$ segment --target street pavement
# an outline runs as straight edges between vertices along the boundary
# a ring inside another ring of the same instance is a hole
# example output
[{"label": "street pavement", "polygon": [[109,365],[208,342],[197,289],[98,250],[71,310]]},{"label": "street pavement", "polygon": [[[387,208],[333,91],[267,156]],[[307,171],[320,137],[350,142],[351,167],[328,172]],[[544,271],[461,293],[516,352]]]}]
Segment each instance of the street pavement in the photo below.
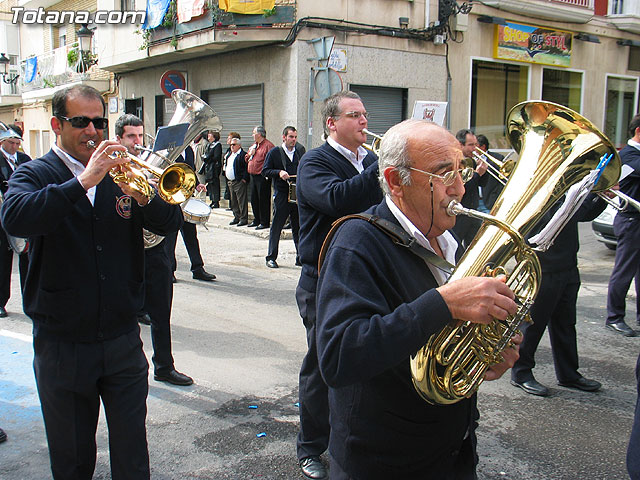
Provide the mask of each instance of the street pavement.
[{"label": "street pavement", "polygon": [[[230,211],[215,209],[207,229],[197,227],[206,270],[217,275],[217,280],[210,283],[192,280],[184,244],[179,239],[177,250],[178,267],[172,318],[173,346],[176,368],[194,378],[194,386],[178,387],[154,381],[150,370],[147,427],[152,479],[300,479],[294,447],[298,427],[297,382],[299,367],[306,349],[305,333],[295,305],[294,292],[299,273],[292,240],[282,239],[278,270],[265,267],[268,232],[228,226]],[[480,387],[479,478],[522,480],[626,479],[625,456],[636,398],[634,369],[640,346],[640,338],[626,338],[604,329],[607,283],[615,255],[594,239],[588,224],[582,225],[580,261],[582,284],[578,306],[578,342],[582,374],[603,382],[603,390],[593,394],[557,387],[548,337],[544,336],[537,354],[536,379],[552,389],[552,396],[545,398],[530,396],[509,384],[509,375]],[[32,369],[31,322],[22,312],[16,263],[7,318],[0,319],[0,425],[10,438],[0,446],[0,480],[41,479],[50,478],[46,441]],[[110,479],[107,432],[103,411],[98,428],[98,456],[94,479]],[[628,323],[635,326],[635,295],[632,287],[628,300]],[[148,359],[152,354],[149,327],[140,326]]]}]

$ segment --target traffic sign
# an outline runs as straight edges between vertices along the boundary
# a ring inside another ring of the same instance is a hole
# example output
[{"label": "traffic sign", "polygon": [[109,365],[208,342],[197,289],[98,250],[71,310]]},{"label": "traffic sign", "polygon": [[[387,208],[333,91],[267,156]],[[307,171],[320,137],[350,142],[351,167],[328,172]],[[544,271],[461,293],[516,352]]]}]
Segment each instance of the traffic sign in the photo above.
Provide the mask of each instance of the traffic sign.
[{"label": "traffic sign", "polygon": [[184,75],[180,72],[175,70],[165,71],[161,77],[160,86],[163,92],[167,97],[171,97],[171,92],[176,89],[186,90],[186,81]]}]

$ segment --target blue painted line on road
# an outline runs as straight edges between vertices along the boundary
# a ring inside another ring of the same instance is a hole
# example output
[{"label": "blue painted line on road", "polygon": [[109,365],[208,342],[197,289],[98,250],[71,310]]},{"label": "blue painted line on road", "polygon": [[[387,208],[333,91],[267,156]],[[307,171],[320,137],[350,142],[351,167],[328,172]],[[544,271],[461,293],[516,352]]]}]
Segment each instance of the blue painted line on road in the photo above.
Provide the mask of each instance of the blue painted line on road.
[{"label": "blue painted line on road", "polygon": [[33,349],[30,337],[22,338],[8,334],[11,332],[1,331],[0,336],[0,427],[13,429],[20,428],[30,428],[32,423],[41,423],[41,413],[33,369]]}]

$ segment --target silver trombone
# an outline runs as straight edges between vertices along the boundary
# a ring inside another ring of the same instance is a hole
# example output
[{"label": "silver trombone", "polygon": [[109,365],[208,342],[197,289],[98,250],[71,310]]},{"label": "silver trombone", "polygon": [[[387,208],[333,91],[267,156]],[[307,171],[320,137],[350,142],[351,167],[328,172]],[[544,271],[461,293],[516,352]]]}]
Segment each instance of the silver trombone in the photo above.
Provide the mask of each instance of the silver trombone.
[{"label": "silver trombone", "polygon": [[[511,160],[507,161],[508,155],[505,159],[501,161],[484,151],[476,147],[476,151],[472,152],[476,161],[484,161],[488,166],[487,171],[499,182],[504,186],[507,182],[509,175],[513,169],[515,162]],[[603,192],[596,192],[602,199],[619,211],[624,211],[629,205],[640,212],[640,202],[618,190],[610,188]],[[619,198],[620,204],[607,196],[605,192],[610,192]],[[491,163],[486,161],[484,157],[488,158],[498,166],[498,168],[494,167]]]},{"label": "silver trombone", "polygon": [[363,129],[362,132],[373,137],[373,139],[370,145],[368,144],[363,144],[363,147],[369,150],[370,150],[377,155],[378,155],[380,148],[380,144],[383,138],[383,136],[373,133],[366,129]]}]

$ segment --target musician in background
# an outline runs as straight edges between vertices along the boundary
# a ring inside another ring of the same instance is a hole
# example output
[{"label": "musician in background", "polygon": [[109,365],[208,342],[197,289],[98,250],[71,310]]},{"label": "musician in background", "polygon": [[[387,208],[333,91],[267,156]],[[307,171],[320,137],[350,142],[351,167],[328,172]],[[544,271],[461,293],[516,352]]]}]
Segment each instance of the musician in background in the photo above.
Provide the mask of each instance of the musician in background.
[{"label": "musician in background", "polygon": [[246,155],[246,159],[248,163],[248,171],[251,176],[251,203],[254,219],[248,226],[253,227],[257,230],[269,228],[270,224],[271,206],[271,184],[270,179],[266,178],[262,175],[262,170],[267,153],[274,147],[273,143],[266,139],[266,129],[262,126],[256,126],[253,130],[253,138],[255,143],[250,147]]},{"label": "musician in background", "polygon": [[[523,323],[521,327],[524,339],[520,347],[520,355],[511,372],[511,384],[530,394],[540,396],[549,396],[550,390],[535,379],[532,371],[535,366],[535,353],[547,326],[558,385],[594,393],[601,388],[600,382],[586,378],[578,371],[579,367],[576,327],[576,306],[580,284],[577,255],[579,247],[578,222],[586,222],[594,219],[606,208],[606,202],[595,194],[590,194],[554,240],[553,245],[545,252],[536,252],[540,261],[542,273],[540,289],[530,312],[533,323]],[[546,226],[562,203],[557,203],[539,222],[540,227]],[[535,228],[532,236],[537,232]]]},{"label": "musician in background", "polygon": [[278,268],[277,260],[280,235],[287,218],[291,217],[292,232],[296,253],[295,265],[301,265],[298,255],[299,220],[297,204],[288,201],[289,193],[289,186],[288,181],[291,176],[296,176],[300,158],[305,154],[305,148],[297,145],[297,130],[292,126],[286,126],[283,131],[283,142],[281,146],[275,147],[268,152],[263,169],[263,175],[273,179],[275,192],[274,199],[274,214],[270,230],[268,252],[266,259],[266,266],[270,268]]},{"label": "musician in background", "polygon": [[377,179],[378,164],[376,155],[361,146],[366,142],[367,113],[359,96],[353,92],[342,91],[325,99],[322,111],[324,130],[327,140],[323,145],[307,152],[300,161],[296,185],[300,225],[299,244],[298,248],[302,269],[296,292],[296,301],[306,329],[308,349],[302,364],[299,377],[300,429],[297,440],[297,454],[302,474],[314,480],[326,478],[327,471],[319,456],[327,449],[330,431],[329,420],[328,389],[320,373],[316,345],[316,287],[318,275],[317,265],[320,249],[333,221],[346,214],[361,212],[380,201],[381,193]]},{"label": "musician in background", "polygon": [[53,479],[92,478],[96,461],[96,429],[102,400],[107,418],[112,475],[114,479],[150,479],[145,423],[148,388],[148,364],[143,351],[136,314],[142,307],[144,270],[143,227],[161,236],[178,229],[182,221],[181,212],[154,194],[149,198],[123,183],[114,183],[109,173],[115,166],[127,170],[129,159],[115,155],[127,149],[114,140],[102,140],[108,125],[105,102],[98,90],[86,85],[73,85],[53,94],[51,126],[57,141],[44,156],[21,165],[11,177],[5,200],[0,213],[3,226],[10,235],[30,238],[29,267],[23,293],[24,312],[33,320],[34,370],[49,448]]},{"label": "musician in background", "polygon": [[[353,218],[342,224],[333,238],[320,271],[317,294],[317,339],[320,370],[328,385],[331,416],[330,464],[332,480],[360,479],[377,480],[420,478],[439,479],[474,479],[477,460],[475,428],[477,419],[476,394],[452,404],[434,406],[422,399],[413,386],[408,359],[434,335],[455,319],[486,325],[494,318],[502,320],[517,310],[513,292],[505,285],[505,277],[466,277],[446,284],[448,274],[439,268],[438,263],[454,264],[459,253],[457,240],[448,232],[457,220],[445,210],[451,200],[460,201],[464,192],[461,151],[458,142],[449,132],[436,124],[422,120],[407,120],[391,128],[384,136],[379,154],[380,181],[386,195],[382,202],[366,212],[391,223],[393,229],[410,238],[437,259],[429,262],[394,242],[392,237],[367,221]],[[486,380],[498,379],[517,358],[517,349],[508,348],[502,353],[506,361],[490,367],[485,376]]]},{"label": "musician in background", "polygon": [[[172,355],[170,319],[173,294],[173,288],[171,264],[163,240],[152,246],[145,245],[145,291],[143,311],[148,317],[151,328],[151,335],[153,350],[154,380],[183,386],[192,384],[194,379],[177,371],[174,366],[174,359]],[[144,124],[140,118],[131,114],[124,114],[116,120],[115,128],[116,138],[121,145],[125,146],[130,154],[136,156],[140,156],[140,151],[136,149],[136,145],[143,145],[144,137]],[[181,216],[180,207],[176,205],[171,207],[177,209]]]},{"label": "musician in background", "polygon": [[[2,133],[5,139],[0,142],[0,190],[3,196],[6,193],[9,179],[18,166],[31,160],[29,156],[19,150],[22,139],[22,132],[18,126],[12,124],[7,131]],[[10,297],[10,286],[14,251],[10,245],[6,232],[0,228],[0,318],[9,316],[6,310],[6,305]],[[28,263],[27,250],[18,254],[18,261],[20,276],[21,289],[23,289],[27,271]]]},{"label": "musician in background", "polygon": [[[479,194],[479,187],[483,186],[486,180],[485,175],[487,168],[486,163],[482,162],[476,164],[473,154],[478,145],[476,136],[471,130],[463,129],[456,132],[456,139],[459,141],[465,162],[468,162],[468,166],[472,166],[475,170],[473,177],[465,185],[465,192],[461,202],[463,206],[472,209],[477,210],[479,206],[480,195]],[[465,216],[457,219],[453,230],[462,242],[465,248],[467,248],[482,224],[481,220]]]},{"label": "musician in background", "polygon": [[[614,232],[617,238],[617,245],[615,257],[615,262],[609,282],[607,302],[607,312],[606,327],[627,337],[633,337],[637,334],[624,320],[625,314],[626,298],[631,282],[635,277],[636,299],[636,324],[640,327],[640,211],[629,205],[624,211],[618,212],[614,220]],[[635,115],[630,123],[629,130],[630,138],[627,145],[619,153],[623,165],[633,170],[630,174],[620,181],[620,191],[636,200],[640,200],[640,115]]]},{"label": "musician in background", "polygon": [[[482,199],[485,206],[488,210],[492,209],[495,202],[505,186],[493,175],[488,173],[484,177],[484,183],[482,187]],[[477,140],[478,148],[486,153],[489,149],[489,141],[485,135],[480,134],[476,136]],[[496,152],[491,152],[491,156],[500,161],[504,160],[504,156]],[[500,171],[500,165],[497,165],[489,158],[485,156],[484,160],[491,163],[496,170]]]}]

